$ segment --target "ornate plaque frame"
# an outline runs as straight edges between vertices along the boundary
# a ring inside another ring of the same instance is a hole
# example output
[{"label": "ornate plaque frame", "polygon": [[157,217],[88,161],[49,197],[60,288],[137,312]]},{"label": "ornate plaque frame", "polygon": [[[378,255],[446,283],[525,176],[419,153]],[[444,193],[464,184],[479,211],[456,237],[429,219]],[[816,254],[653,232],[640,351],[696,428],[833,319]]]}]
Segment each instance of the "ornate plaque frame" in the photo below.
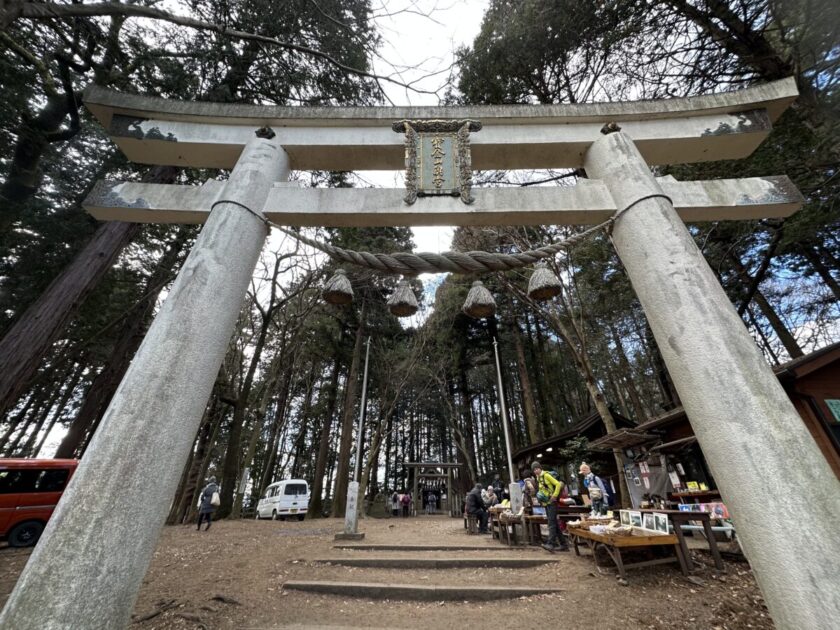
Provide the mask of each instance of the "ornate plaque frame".
[{"label": "ornate plaque frame", "polygon": [[[483,127],[480,122],[472,120],[402,120],[393,123],[392,128],[395,132],[405,133],[405,159],[406,171],[405,180],[406,190],[405,203],[413,204],[419,196],[439,194],[450,194],[458,196],[466,204],[471,204],[475,199],[471,196],[472,170],[469,137],[470,132],[478,131]],[[455,148],[455,175],[457,182],[457,190],[453,193],[441,193],[427,192],[418,188],[419,183],[418,172],[418,156],[421,134],[445,134],[453,136]]]}]

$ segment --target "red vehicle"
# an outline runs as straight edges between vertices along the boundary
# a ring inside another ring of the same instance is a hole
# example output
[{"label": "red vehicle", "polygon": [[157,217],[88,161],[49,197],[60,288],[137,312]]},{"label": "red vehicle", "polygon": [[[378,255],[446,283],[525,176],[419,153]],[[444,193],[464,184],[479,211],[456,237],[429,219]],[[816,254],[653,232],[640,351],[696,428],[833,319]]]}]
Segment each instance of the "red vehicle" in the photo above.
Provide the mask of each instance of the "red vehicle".
[{"label": "red vehicle", "polygon": [[11,546],[18,547],[32,546],[36,543],[79,462],[73,459],[0,459],[0,539],[6,538]]}]

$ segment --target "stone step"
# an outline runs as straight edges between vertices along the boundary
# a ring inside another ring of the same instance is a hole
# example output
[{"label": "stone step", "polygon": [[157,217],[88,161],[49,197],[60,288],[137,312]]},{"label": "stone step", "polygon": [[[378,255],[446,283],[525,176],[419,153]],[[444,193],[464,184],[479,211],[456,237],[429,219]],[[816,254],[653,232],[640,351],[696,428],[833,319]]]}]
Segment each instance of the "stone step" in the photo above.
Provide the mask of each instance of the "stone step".
[{"label": "stone step", "polygon": [[[444,552],[455,551],[488,551],[495,552],[504,551],[508,549],[497,542],[493,540],[493,544],[481,545],[438,545],[430,544],[426,545],[420,544],[407,545],[401,544],[379,544],[375,543],[361,544],[345,544],[341,543],[332,545],[334,549],[363,551],[395,551],[404,552],[427,551],[440,551]],[[531,552],[537,549],[536,547],[517,547],[515,551],[520,551]]]},{"label": "stone step", "polygon": [[356,557],[325,558],[312,560],[313,563],[370,568],[418,569],[449,569],[481,567],[486,568],[527,568],[557,562],[557,558],[547,555],[542,557],[524,558],[499,557],[439,558],[417,557],[382,558]]},{"label": "stone step", "polygon": [[561,593],[563,589],[538,587],[438,585],[339,582],[327,581],[290,581],[283,584],[283,589],[360,598],[403,600],[438,601],[448,600],[459,601],[469,600],[478,601],[498,600],[500,598],[516,598],[541,594]]}]

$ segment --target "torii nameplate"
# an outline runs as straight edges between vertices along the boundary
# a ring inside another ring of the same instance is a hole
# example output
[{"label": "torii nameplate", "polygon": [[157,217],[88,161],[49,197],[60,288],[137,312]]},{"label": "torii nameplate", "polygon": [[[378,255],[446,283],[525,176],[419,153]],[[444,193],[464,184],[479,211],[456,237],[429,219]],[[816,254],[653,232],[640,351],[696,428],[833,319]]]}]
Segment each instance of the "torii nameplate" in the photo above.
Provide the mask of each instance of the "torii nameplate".
[{"label": "torii nameplate", "polygon": [[469,204],[475,200],[471,197],[472,166],[468,133],[481,130],[481,122],[470,120],[403,120],[394,123],[392,127],[395,132],[405,132],[406,194],[404,201],[408,204],[413,204],[419,196],[459,196],[464,203]]}]

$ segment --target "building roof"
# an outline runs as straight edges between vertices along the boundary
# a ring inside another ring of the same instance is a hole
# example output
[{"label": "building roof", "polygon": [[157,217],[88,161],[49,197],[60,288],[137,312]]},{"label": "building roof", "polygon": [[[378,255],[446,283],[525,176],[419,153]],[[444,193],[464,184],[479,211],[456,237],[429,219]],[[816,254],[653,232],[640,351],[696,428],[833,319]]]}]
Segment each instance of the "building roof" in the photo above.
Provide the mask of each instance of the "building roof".
[{"label": "building roof", "polygon": [[[538,443],[521,448],[513,453],[513,459],[517,461],[525,459],[529,461],[541,453],[552,452],[555,447],[561,447],[569,439],[597,431],[599,429],[604,432],[601,416],[597,411],[594,411],[564,431]],[[634,422],[611,409],[612,414],[617,426],[621,428],[630,428],[636,426]]]},{"label": "building roof", "polygon": [[782,364],[774,368],[774,373],[778,376],[780,380],[786,380],[790,378],[800,378],[812,372],[836,361],[840,360],[840,342],[824,347],[806,355]]},{"label": "building roof", "polygon": [[[650,432],[687,420],[687,414],[681,405],[672,410],[639,424],[631,429],[620,431],[591,442],[589,446],[595,450],[609,450],[613,448],[624,448],[652,442],[660,437],[657,433]],[[835,343],[793,360],[772,368],[780,381],[795,380],[813,372],[840,359],[840,343]]]}]

